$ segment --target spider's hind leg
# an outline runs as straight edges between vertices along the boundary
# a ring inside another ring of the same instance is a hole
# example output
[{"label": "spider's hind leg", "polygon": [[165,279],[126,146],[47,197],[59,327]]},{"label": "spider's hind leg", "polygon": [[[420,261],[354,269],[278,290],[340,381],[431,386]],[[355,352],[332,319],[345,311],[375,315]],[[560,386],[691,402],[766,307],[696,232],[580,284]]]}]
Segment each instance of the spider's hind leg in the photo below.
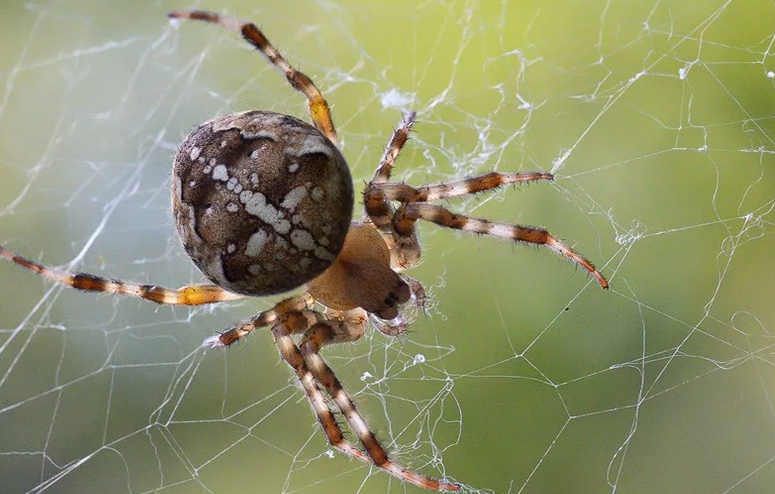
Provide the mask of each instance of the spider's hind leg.
[{"label": "spider's hind leg", "polygon": [[164,305],[187,305],[191,306],[243,299],[245,295],[235,294],[215,285],[206,284],[185,286],[177,289],[171,289],[149,284],[144,284],[107,278],[87,273],[72,273],[47,266],[17,254],[5,248],[0,245],[0,258],[4,258],[23,268],[33,271],[52,282],[68,286],[82,291],[118,294],[147,300]]},{"label": "spider's hind leg", "polygon": [[232,17],[222,16],[218,13],[198,10],[179,10],[169,12],[168,17],[175,19],[186,19],[197,20],[219,25],[229,30],[240,33],[244,39],[263,55],[271,64],[284,74],[289,84],[307,98],[310,115],[316,128],[322,132],[331,142],[338,146],[338,139],[329,107],[321,92],[309,76],[295,69],[280,53],[256,25],[250,22],[240,20]]}]

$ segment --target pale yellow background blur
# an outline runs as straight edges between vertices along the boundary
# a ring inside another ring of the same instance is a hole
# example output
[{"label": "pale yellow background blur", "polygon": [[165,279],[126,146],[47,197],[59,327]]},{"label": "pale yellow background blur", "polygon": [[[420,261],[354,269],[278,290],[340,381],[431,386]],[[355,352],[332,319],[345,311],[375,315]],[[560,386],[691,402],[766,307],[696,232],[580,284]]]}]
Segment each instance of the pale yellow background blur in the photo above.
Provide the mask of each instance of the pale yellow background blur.
[{"label": "pale yellow background blur", "polygon": [[[233,34],[201,23],[168,24],[167,10],[197,6],[254,20],[291,62],[314,78],[329,100],[359,190],[369,176],[403,110],[418,110],[417,129],[397,167],[397,177],[413,184],[453,179],[494,169],[553,171],[558,179],[448,205],[477,216],[546,227],[592,260],[612,282],[605,293],[583,272],[545,250],[421,226],[426,260],[412,272],[434,295],[434,306],[397,342],[375,334],[353,345],[324,352],[376,432],[401,463],[433,476],[445,475],[473,490],[502,492],[765,493],[775,485],[774,253],[775,101],[774,71],[775,7],[762,1],[526,1],[373,2],[356,1],[212,2],[68,0],[0,3],[0,243],[31,258],[109,276],[173,286],[201,280],[175,239],[168,205],[169,167],[177,145],[191,127],[217,114],[261,107],[306,118],[305,101],[256,53]],[[0,262],[0,483],[2,492],[93,493],[420,492],[330,450],[307,404],[265,331],[226,351],[200,350],[201,340],[272,304],[267,299],[191,311],[53,288],[31,273]]]}]

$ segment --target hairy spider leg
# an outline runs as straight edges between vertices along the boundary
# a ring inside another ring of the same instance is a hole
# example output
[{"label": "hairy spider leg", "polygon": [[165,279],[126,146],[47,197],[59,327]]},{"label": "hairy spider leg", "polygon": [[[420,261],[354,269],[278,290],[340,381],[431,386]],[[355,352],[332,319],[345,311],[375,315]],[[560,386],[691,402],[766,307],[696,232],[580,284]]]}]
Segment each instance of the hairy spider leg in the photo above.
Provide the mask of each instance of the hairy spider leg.
[{"label": "hairy spider leg", "polygon": [[414,222],[403,222],[403,230],[399,232],[396,228],[396,222],[405,217],[404,213],[393,208],[391,201],[400,202],[402,206],[409,203],[441,200],[454,198],[476,193],[492,191],[504,185],[531,182],[541,180],[553,180],[553,174],[541,172],[493,172],[482,175],[444,183],[432,184],[416,187],[400,182],[388,182],[370,183],[364,192],[364,208],[371,221],[378,225],[389,225],[389,227],[382,226],[381,231],[388,229],[392,235],[392,241],[397,247],[397,263],[402,269],[417,263],[422,255]]},{"label": "hairy spider leg", "polygon": [[[402,203],[417,202],[427,202],[455,198],[476,193],[493,191],[504,185],[544,180],[550,181],[554,178],[552,174],[541,172],[520,172],[516,173],[490,172],[482,175],[445,183],[429,184],[418,187],[414,187],[402,182],[394,182],[370,183],[367,187],[365,193],[365,207],[370,217],[379,215],[381,203],[388,201],[397,201]],[[384,221],[385,217],[379,220]]]},{"label": "hairy spider leg", "polygon": [[[386,146],[379,164],[375,171],[373,176],[364,193],[364,214],[374,225],[390,248],[391,256],[391,266],[394,270],[403,271],[418,263],[421,256],[421,247],[419,239],[416,233],[405,237],[396,236],[392,226],[392,218],[396,211],[388,199],[373,194],[369,197],[368,192],[375,183],[387,183],[391,176],[394,164],[408,139],[416,118],[416,114],[413,110],[404,115],[401,121],[392,134]],[[370,202],[371,212],[370,211],[367,202]]]},{"label": "hairy spider leg", "polygon": [[[331,368],[326,364],[319,352],[324,345],[353,342],[364,334],[367,317],[365,310],[355,309],[347,312],[333,312],[340,319],[327,319],[321,314],[312,310],[297,311],[286,314],[273,326],[272,331],[281,356],[294,370],[305,391],[330,444],[337,449],[354,458],[374,465],[401,480],[426,489],[437,491],[459,491],[460,485],[440,481],[407,469],[393,462],[369,428],[365,419],[360,413]],[[347,424],[365,448],[366,454],[355,448],[347,441],[319,389],[318,384],[324,388],[346,420]],[[291,334],[305,333],[298,347],[293,341]]]},{"label": "hairy spider leg", "polygon": [[208,339],[205,342],[205,346],[216,347],[228,346],[233,344],[246,336],[254,330],[271,325],[286,314],[293,312],[300,311],[310,308],[314,303],[314,298],[306,292],[299,295],[285,299],[279,302],[272,307],[245,321],[236,324],[232,326],[218,335]]},{"label": "hairy spider leg", "polygon": [[335,145],[339,145],[337,135],[328,104],[319,90],[310,77],[294,68],[277,50],[255,24],[230,17],[222,16],[213,12],[197,10],[176,10],[168,13],[168,18],[197,20],[219,25],[229,30],[240,33],[244,39],[260,52],[270,63],[283,73],[291,86],[305,96],[308,100],[309,112],[315,127],[323,133]]},{"label": "hairy spider leg", "polygon": [[410,111],[402,117],[402,120],[393,132],[384,152],[379,164],[372,178],[372,183],[380,183],[389,181],[392,173],[393,166],[399,155],[401,150],[409,139],[409,134],[416,120],[416,112]]},{"label": "hairy spider leg", "polygon": [[[458,485],[440,481],[404,468],[390,460],[387,453],[370,430],[365,419],[359,412],[333,371],[320,356],[319,351],[324,345],[353,342],[364,335],[368,314],[361,308],[348,311],[330,311],[330,315],[339,316],[339,320],[328,318],[310,308],[315,301],[309,293],[304,294],[281,301],[273,307],[246,321],[233,326],[219,335],[210,339],[205,343],[214,346],[228,346],[260,327],[272,325],[271,330],[282,359],[293,369],[331,446],[354,459],[374,465],[399,479],[427,489],[438,491],[455,491],[459,489]],[[366,453],[356,448],[346,439],[342,430],[322,393],[321,388],[327,391],[353,432],[364,446]],[[291,336],[300,333],[304,334],[301,344],[297,346]],[[424,291],[413,278],[413,285],[418,291],[424,303]]]},{"label": "hairy spider leg", "polygon": [[349,456],[365,463],[374,463],[370,457],[347,441],[342,430],[328,405],[325,397],[319,388],[311,372],[307,368],[301,353],[293,340],[288,334],[292,333],[282,324],[277,324],[272,327],[273,337],[282,358],[295,372],[299,381],[328,440],[332,447]]},{"label": "hairy spider leg", "polygon": [[456,229],[472,233],[521,242],[543,245],[560,255],[586,269],[598,282],[602,288],[606,289],[610,286],[607,281],[591,262],[577,253],[570,247],[542,228],[489,221],[490,220],[473,218],[463,215],[454,213],[441,206],[420,202],[412,202],[404,204],[395,216],[394,227],[399,235],[410,234],[414,228],[414,224],[419,218],[450,229]]},{"label": "hairy spider leg", "polygon": [[119,294],[142,299],[165,305],[200,305],[242,299],[246,296],[230,292],[216,285],[204,284],[189,285],[176,289],[170,289],[154,285],[137,283],[107,278],[86,273],[71,273],[47,266],[28,259],[0,246],[0,256],[23,268],[31,270],[54,283],[63,284],[82,291]]}]

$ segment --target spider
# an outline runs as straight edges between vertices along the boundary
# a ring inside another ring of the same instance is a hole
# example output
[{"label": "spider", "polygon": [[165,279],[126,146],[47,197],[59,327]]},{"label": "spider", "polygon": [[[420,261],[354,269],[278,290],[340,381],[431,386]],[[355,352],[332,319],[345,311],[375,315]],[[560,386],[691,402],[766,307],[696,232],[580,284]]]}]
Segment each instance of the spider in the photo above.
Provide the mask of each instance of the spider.
[{"label": "spider", "polygon": [[[1,256],[50,280],[81,290],[127,295],[162,304],[200,305],[289,292],[303,286],[301,294],[293,295],[248,320],[235,325],[205,342],[212,346],[229,346],[258,328],[269,327],[282,359],[293,369],[331,446],[351,457],[381,469],[403,481],[434,491],[458,491],[459,484],[432,478],[400,466],[390,458],[319,351],[325,346],[356,341],[363,336],[369,319],[378,330],[391,337],[403,333],[409,322],[400,311],[405,305],[421,307],[425,298],[422,283],[402,273],[420,260],[421,250],[415,223],[422,220],[453,229],[547,247],[584,268],[606,289],[609,283],[592,264],[543,228],[493,222],[452,212],[434,202],[492,190],[504,185],[554,179],[552,174],[539,172],[491,173],[451,182],[416,187],[390,180],[393,167],[415,121],[415,112],[407,113],[392,134],[376,171],[363,192],[364,217],[353,221],[354,191],[348,166],[340,150],[328,103],[311,79],[291,66],[254,24],[200,10],[170,11],[170,19],[191,19],[216,24],[236,32],[261,53],[307,99],[313,126],[287,115],[257,110],[217,117],[197,127],[183,141],[174,160],[171,191],[173,215],[182,245],[197,267],[214,284],[198,284],[175,289],[110,279],[84,273],[69,273],[35,262],[0,247]],[[353,447],[334,416],[339,412],[364,448]]]}]

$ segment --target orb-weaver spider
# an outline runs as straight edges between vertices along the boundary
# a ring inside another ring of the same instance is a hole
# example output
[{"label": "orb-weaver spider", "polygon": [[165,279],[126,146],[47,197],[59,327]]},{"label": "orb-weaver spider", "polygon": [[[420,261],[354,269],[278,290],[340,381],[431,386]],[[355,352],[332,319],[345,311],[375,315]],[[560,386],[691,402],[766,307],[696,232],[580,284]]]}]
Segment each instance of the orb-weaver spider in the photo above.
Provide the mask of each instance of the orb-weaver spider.
[{"label": "orb-weaver spider", "polygon": [[[0,247],[0,255],[49,279],[81,290],[129,295],[162,304],[199,305],[286,292],[304,286],[302,291],[207,341],[213,346],[228,346],[258,328],[269,326],[282,357],[294,370],[331,445],[351,457],[373,465],[407,482],[432,490],[458,491],[460,485],[435,479],[404,468],[391,460],[320,353],[322,346],[355,341],[363,336],[368,321],[390,337],[403,332],[408,324],[400,309],[406,304],[422,305],[424,293],[421,283],[402,273],[419,261],[421,252],[415,222],[423,220],[452,229],[545,246],[586,269],[606,289],[609,283],[591,263],[542,228],[492,222],[454,213],[434,202],[492,190],[507,184],[553,179],[552,174],[539,172],[504,173],[495,172],[451,182],[415,187],[391,180],[392,167],[415,121],[415,113],[408,113],[393,133],[375,173],[363,192],[364,219],[353,221],[354,192],[349,169],[339,148],[336,132],[326,100],[310,78],[291,67],[254,24],[202,11],[171,11],[169,18],[202,20],[238,32],[284,74],[289,83],[307,98],[314,127],[290,116],[266,111],[248,111],[215,118],[197,127],[180,146],[173,168],[172,201],[177,230],[187,254],[213,284],[192,285],[177,289],[113,280],[83,273],[72,274],[42,265]],[[354,447],[346,438],[322,390],[328,394],[365,450]],[[291,337],[301,335],[298,345]]]}]

